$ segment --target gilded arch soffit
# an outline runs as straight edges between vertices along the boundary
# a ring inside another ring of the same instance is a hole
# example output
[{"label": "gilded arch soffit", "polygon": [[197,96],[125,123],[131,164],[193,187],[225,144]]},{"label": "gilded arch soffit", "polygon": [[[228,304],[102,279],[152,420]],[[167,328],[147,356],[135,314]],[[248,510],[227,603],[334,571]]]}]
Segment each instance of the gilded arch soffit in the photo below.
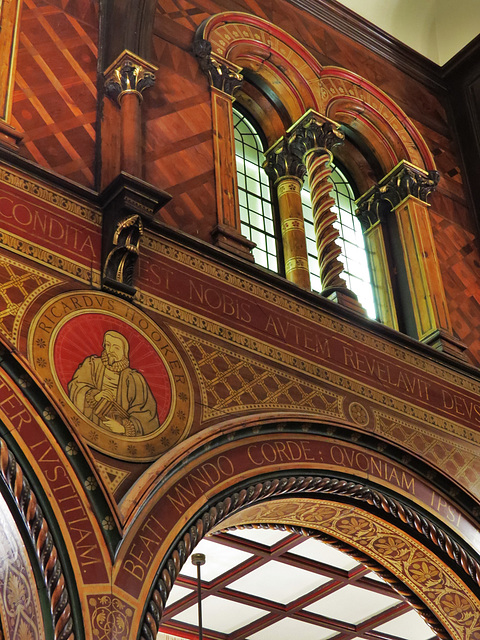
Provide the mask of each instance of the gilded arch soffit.
[{"label": "gilded arch soffit", "polygon": [[[452,528],[446,520],[439,524],[441,514],[428,508],[433,499],[437,507],[439,492],[423,477],[416,475],[413,488],[412,473],[403,464],[376,451],[365,449],[356,442],[347,443],[328,436],[321,439],[304,430],[294,433],[283,425],[268,433],[252,426],[237,441],[228,434],[185,457],[181,469],[172,458],[170,467],[155,473],[157,485],[144,488],[143,494],[150,497],[133,517],[118,553],[114,569],[114,590],[124,598],[145,603],[144,611],[138,611],[131,622],[133,627],[154,629],[154,638],[170,590],[185,560],[201,539],[214,527],[224,528],[227,517],[248,506],[280,498],[312,496],[317,500],[346,498],[350,503],[373,512],[381,521],[385,516],[409,537],[416,537],[431,548],[434,556],[452,559],[453,573],[461,581],[480,584],[480,566],[473,552],[468,550],[468,543],[474,546],[479,535],[477,526],[470,520],[465,530],[462,525]],[[366,465],[368,455],[376,460],[362,475],[355,465],[356,451],[362,466]],[[375,467],[382,468],[383,479],[371,477]],[[455,541],[462,538],[467,541],[465,548]],[[282,462],[273,459],[275,452],[282,456]],[[454,639],[470,637],[459,633]],[[397,478],[404,487],[394,486]],[[266,443],[270,447],[266,453],[262,448]],[[144,640],[152,640],[147,632]],[[291,460],[285,459],[289,451]]]},{"label": "gilded arch soffit", "polygon": [[246,508],[223,521],[218,530],[231,526],[270,524],[319,531],[354,548],[386,569],[415,594],[448,632],[453,640],[478,640],[480,633],[478,628],[480,617],[480,603],[478,598],[452,570],[429,549],[390,523],[358,507],[335,501],[318,500],[307,498],[286,498],[267,502]]},{"label": "gilded arch soffit", "polygon": [[379,88],[360,76],[347,70],[335,67],[322,67],[306,48],[288,33],[265,20],[249,14],[238,12],[224,12],[212,16],[199,27],[196,38],[208,40],[211,44],[213,54],[230,61],[241,67],[250,69],[261,76],[269,86],[274,86],[276,95],[288,110],[292,124],[310,108],[357,131],[365,141],[374,138],[373,150],[377,155],[386,174],[404,158],[422,169],[435,170],[434,159],[421,135],[407,116],[393,100]]},{"label": "gilded arch soffit", "polygon": [[[440,637],[456,640],[478,640],[480,604],[476,595],[464,580],[433,551],[390,521],[386,521],[380,508],[373,515],[370,510],[333,499],[327,501],[320,496],[303,498],[312,482],[312,477],[299,476],[264,481],[227,494],[224,499],[197,513],[198,519],[179,536],[173,550],[165,557],[153,590],[147,603],[140,624],[142,640],[152,640],[155,636],[168,595],[184,563],[199,541],[210,531],[219,531],[227,527],[253,523],[266,524],[284,524],[309,533],[312,529],[322,531],[329,537],[349,545],[397,578],[407,591],[400,589],[406,596],[410,593],[424,604],[423,610],[428,611],[447,633],[440,633]],[[367,496],[369,490],[366,486],[328,478],[317,479],[327,493],[343,496],[355,494]],[[268,512],[269,504],[275,504],[277,500],[286,505],[282,511]],[[249,508],[260,509],[258,519],[253,519]],[[302,493],[300,497],[282,497],[281,493]]]}]

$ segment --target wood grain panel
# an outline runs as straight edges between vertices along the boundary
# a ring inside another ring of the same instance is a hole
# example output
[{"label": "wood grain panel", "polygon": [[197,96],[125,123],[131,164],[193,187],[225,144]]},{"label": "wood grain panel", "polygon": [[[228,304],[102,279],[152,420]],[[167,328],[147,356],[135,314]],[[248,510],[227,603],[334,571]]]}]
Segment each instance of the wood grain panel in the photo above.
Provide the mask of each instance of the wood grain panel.
[{"label": "wood grain panel", "polygon": [[[468,346],[473,361],[480,364],[480,331],[478,327],[480,288],[478,283],[479,251],[475,241],[476,221],[467,207],[461,169],[452,131],[446,115],[447,97],[440,87],[438,76],[427,86],[420,83],[417,65],[412,76],[396,67],[394,52],[387,60],[361,44],[359,37],[353,39],[286,0],[266,1],[244,0],[158,0],[154,29],[155,63],[160,66],[155,98],[149,102],[147,144],[155,148],[147,150],[147,175],[160,186],[168,189],[175,197],[160,213],[164,221],[208,240],[215,218],[213,161],[206,152],[210,99],[206,79],[199,76],[197,63],[190,52],[193,35],[198,25],[211,14],[227,10],[247,12],[269,20],[297,38],[322,64],[347,68],[375,84],[397,102],[418,129],[432,152],[441,175],[437,192],[432,196],[430,213],[454,331]],[[179,122],[188,112],[189,103],[198,107],[197,119],[204,115],[203,130],[188,123],[174,142],[171,127],[178,130]],[[192,155],[204,163],[202,172],[196,171],[188,155]],[[165,119],[166,113],[178,110],[175,120]],[[182,170],[169,166],[169,162],[182,163]],[[424,75],[432,73],[431,65],[425,64]],[[430,88],[439,86],[438,95]],[[204,222],[198,231],[199,220]],[[403,57],[400,66],[405,69]],[[176,145],[177,153],[170,151]],[[202,186],[194,181],[203,180]]]},{"label": "wood grain panel", "polygon": [[38,0],[25,0],[22,15],[15,89],[13,99],[12,124],[25,134],[20,150],[21,154],[40,164],[84,185],[94,186],[94,179],[96,100],[96,69],[98,28],[93,24],[96,18],[95,2],[91,0],[72,0],[54,4]]}]

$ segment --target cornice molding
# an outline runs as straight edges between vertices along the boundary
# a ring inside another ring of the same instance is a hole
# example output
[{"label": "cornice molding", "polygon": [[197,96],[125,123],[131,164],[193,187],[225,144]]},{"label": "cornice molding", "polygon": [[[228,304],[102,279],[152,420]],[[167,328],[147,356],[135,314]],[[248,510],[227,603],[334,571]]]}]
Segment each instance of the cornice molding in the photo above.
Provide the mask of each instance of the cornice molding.
[{"label": "cornice molding", "polygon": [[446,92],[447,88],[443,79],[442,67],[412,49],[378,27],[374,25],[351,10],[345,7],[335,0],[288,0],[288,2],[298,8],[307,12],[354,41],[364,46],[393,64],[399,69],[437,93]]},{"label": "cornice molding", "polygon": [[442,76],[447,82],[449,84],[453,81],[458,80],[455,76],[461,73],[467,74],[471,71],[478,74],[478,67],[473,64],[475,62],[480,63],[480,35],[479,35],[462,49],[441,68]]}]

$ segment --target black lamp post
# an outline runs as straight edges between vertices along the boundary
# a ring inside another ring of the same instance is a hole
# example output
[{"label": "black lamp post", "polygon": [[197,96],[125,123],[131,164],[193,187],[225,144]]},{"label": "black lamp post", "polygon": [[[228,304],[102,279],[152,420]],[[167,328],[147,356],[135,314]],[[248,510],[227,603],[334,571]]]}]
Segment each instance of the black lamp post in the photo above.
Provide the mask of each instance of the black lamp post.
[{"label": "black lamp post", "polygon": [[192,564],[197,567],[197,585],[198,607],[198,618],[199,640],[203,640],[203,624],[202,619],[201,578],[201,574],[200,567],[205,564],[206,558],[204,554],[200,553],[194,553],[191,558]]}]

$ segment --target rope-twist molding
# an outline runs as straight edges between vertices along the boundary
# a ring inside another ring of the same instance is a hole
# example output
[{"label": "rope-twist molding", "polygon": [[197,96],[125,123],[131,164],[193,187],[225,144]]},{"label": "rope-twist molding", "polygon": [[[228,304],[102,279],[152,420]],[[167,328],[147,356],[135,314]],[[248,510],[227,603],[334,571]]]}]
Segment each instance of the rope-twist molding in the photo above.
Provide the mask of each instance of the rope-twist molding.
[{"label": "rope-twist molding", "polygon": [[49,599],[54,631],[54,640],[74,640],[73,623],[69,596],[61,564],[53,538],[35,495],[14,456],[3,439],[0,438],[0,473],[22,517],[33,545]]},{"label": "rope-twist molding", "polygon": [[[447,554],[476,584],[480,587],[480,564],[455,541],[435,524],[408,506],[365,485],[341,479],[327,477],[299,476],[269,480],[255,484],[243,489],[220,501],[205,511],[194,525],[190,526],[169,556],[156,582],[145,613],[141,629],[140,640],[155,640],[169,593],[184,563],[199,541],[216,525],[230,514],[241,508],[270,497],[301,493],[341,495],[370,505],[407,525]],[[419,600],[387,571],[383,569],[382,577],[388,574],[388,579],[398,592],[405,596],[422,614],[439,636],[446,639],[451,638],[439,624],[437,620]],[[362,561],[368,566],[373,562],[362,555]],[[375,565],[375,570],[379,571],[379,565]],[[315,530],[314,535],[318,536],[319,532]],[[350,546],[347,552],[352,553]]]}]

